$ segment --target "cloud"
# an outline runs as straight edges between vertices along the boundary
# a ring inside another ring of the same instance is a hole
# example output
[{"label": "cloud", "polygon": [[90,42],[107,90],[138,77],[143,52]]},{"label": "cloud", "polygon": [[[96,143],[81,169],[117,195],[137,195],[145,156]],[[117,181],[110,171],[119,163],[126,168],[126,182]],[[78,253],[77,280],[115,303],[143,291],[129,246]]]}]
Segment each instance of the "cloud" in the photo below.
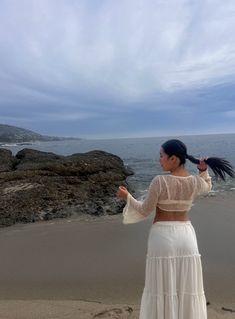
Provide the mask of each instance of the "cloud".
[{"label": "cloud", "polygon": [[165,112],[174,117],[183,113],[194,116],[202,111],[219,114],[223,108],[230,112],[233,107],[235,70],[235,45],[233,39],[235,31],[235,2],[230,0],[223,3],[218,0],[198,1],[174,0],[168,1],[136,0],[104,1],[26,0],[3,0],[0,5],[0,109],[3,119],[12,119],[12,124],[17,117],[26,121],[63,120],[64,125],[74,120],[85,121],[86,125],[93,125],[92,119],[105,119],[113,123],[111,128],[106,125],[109,130],[118,126],[118,122],[112,121],[114,116],[120,121],[121,115],[132,116],[143,113],[161,115]]}]

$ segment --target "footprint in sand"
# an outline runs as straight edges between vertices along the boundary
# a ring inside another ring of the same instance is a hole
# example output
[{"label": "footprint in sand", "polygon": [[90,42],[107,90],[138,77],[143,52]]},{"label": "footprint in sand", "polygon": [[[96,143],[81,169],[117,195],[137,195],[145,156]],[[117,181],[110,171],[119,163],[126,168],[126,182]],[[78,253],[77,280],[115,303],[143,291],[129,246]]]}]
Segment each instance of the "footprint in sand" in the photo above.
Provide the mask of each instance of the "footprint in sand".
[{"label": "footprint in sand", "polygon": [[114,319],[129,318],[133,310],[131,307],[126,307],[122,308],[114,308],[102,311],[94,315],[93,318],[99,318],[106,319],[104,318]]}]

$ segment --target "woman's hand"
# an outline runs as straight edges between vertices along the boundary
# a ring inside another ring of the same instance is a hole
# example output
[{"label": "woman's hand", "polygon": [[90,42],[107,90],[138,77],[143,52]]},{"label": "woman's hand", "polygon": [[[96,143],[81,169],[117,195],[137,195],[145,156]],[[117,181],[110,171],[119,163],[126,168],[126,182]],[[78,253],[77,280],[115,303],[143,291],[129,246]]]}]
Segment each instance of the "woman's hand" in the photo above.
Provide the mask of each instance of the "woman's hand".
[{"label": "woman's hand", "polygon": [[200,160],[200,164],[197,165],[198,170],[201,171],[206,171],[207,169],[207,165],[205,161],[207,158],[208,157],[204,158],[201,158]]},{"label": "woman's hand", "polygon": [[117,193],[116,194],[119,199],[122,199],[127,200],[128,191],[124,186],[120,186],[118,189]]}]

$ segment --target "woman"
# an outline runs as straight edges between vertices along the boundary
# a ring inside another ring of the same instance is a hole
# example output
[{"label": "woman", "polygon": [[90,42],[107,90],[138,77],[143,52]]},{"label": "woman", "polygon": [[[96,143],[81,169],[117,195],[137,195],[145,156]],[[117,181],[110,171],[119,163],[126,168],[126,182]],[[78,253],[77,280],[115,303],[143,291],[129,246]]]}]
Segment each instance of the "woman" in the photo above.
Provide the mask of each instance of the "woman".
[{"label": "woman", "polygon": [[[187,213],[191,207],[194,199],[200,194],[209,192],[212,186],[210,177],[207,169],[208,165],[217,176],[224,180],[226,173],[234,178],[234,171],[229,162],[224,159],[212,157],[199,160],[188,154],[185,144],[178,140],[174,139],[166,142],[160,148],[160,163],[163,170],[171,174],[156,176],[151,183],[146,197],[143,202],[135,200],[124,186],[120,186],[117,193],[117,197],[128,201],[123,211],[123,223],[127,224],[142,221],[152,212],[156,213],[153,223],[149,232],[145,276],[145,285],[142,296],[140,311],[140,319],[207,319],[206,300],[203,287],[203,277],[201,263],[201,257],[199,253],[196,235]],[[184,165],[187,159],[196,164],[199,171],[199,175],[190,175]]]}]

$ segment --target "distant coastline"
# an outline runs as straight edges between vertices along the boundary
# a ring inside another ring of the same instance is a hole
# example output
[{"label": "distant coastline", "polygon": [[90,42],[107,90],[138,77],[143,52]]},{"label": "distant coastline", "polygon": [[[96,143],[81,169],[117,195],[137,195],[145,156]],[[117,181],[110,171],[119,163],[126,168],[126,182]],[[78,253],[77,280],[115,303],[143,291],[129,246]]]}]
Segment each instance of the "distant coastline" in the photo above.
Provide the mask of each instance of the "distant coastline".
[{"label": "distant coastline", "polygon": [[18,127],[2,124],[0,124],[0,146],[4,146],[6,144],[28,145],[30,145],[35,142],[46,142],[55,141],[74,140],[81,140],[81,138],[69,137],[63,137],[49,136],[40,134],[33,131]]}]

